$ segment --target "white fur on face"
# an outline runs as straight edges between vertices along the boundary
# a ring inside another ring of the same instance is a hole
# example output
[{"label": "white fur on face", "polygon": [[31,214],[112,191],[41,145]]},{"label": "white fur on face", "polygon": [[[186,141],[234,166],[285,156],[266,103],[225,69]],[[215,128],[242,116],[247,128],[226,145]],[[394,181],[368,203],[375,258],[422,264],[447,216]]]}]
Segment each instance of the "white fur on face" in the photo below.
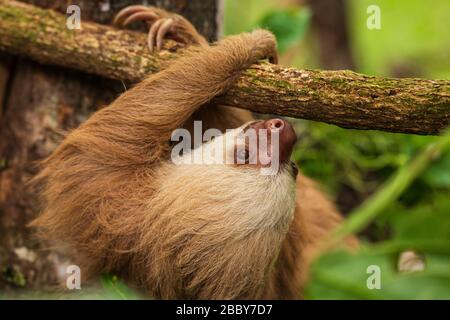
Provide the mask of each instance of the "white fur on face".
[{"label": "white fur on face", "polygon": [[[225,134],[217,134],[204,143],[189,152],[186,152],[186,145],[182,155],[176,154],[180,151],[177,150],[173,156],[172,155],[174,164],[186,164],[184,165],[193,164],[199,165],[220,164],[224,165],[227,164],[235,164],[235,147],[240,148],[245,148],[245,140],[242,127],[231,130],[227,130]],[[188,143],[187,147],[189,148],[191,139],[187,139]]]},{"label": "white fur on face", "polygon": [[215,129],[209,129],[205,131],[203,138],[205,142],[191,151],[191,139],[190,134],[187,130],[183,129],[174,133],[172,138],[178,141],[183,136],[183,140],[172,149],[172,162],[176,164],[201,164],[205,165],[218,164],[238,165],[243,164],[258,165],[260,169],[261,174],[268,175],[278,174],[280,168],[279,155],[279,132],[273,132],[268,134],[267,129],[259,129],[247,128],[253,121],[235,129],[229,129],[223,134],[219,131]]},{"label": "white fur on face", "polygon": [[[230,219],[230,224],[239,226],[239,229],[249,231],[258,229],[275,228],[286,229],[292,221],[295,204],[295,181],[288,170],[284,168],[276,175],[261,175],[256,168],[241,166],[213,165],[183,165],[173,167],[171,172],[167,178],[166,188],[169,183],[183,187],[183,190],[175,190],[177,197],[176,201],[181,201],[192,210],[205,210],[205,215],[217,215],[218,219]],[[177,180],[174,184],[173,179]]]}]

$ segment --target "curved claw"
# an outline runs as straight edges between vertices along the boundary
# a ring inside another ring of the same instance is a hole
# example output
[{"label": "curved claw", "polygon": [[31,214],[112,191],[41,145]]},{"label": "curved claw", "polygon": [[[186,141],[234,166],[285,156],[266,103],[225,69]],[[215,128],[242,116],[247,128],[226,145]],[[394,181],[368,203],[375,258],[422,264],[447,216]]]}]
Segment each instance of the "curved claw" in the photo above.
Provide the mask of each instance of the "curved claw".
[{"label": "curved claw", "polygon": [[152,21],[158,19],[158,15],[151,11],[145,10],[147,11],[139,11],[130,15],[130,16],[123,21],[122,26],[124,26],[124,27],[131,23],[135,21],[142,20],[151,22]]},{"label": "curved claw", "polygon": [[170,33],[170,37],[178,42],[186,44],[207,44],[207,42],[184,17],[175,14],[169,13],[161,9],[153,7],[149,7],[142,5],[133,5],[124,8],[118,12],[114,19],[113,23],[117,26],[124,27],[136,21],[142,21],[148,24],[149,28],[147,41],[150,52],[154,52],[155,48],[159,51],[162,47],[164,38]]},{"label": "curved claw", "polygon": [[128,16],[140,11],[148,10],[148,7],[141,5],[133,5],[125,8],[120,11],[119,12],[115,17],[113,23],[115,25],[121,25],[122,23]]},{"label": "curved claw", "polygon": [[166,34],[171,28],[173,25],[173,19],[169,18],[163,22],[158,31],[156,39],[157,50],[161,50],[163,40]]},{"label": "curved claw", "polygon": [[153,52],[154,48],[155,37],[161,24],[166,20],[163,19],[159,19],[161,20],[157,20],[151,27],[148,34],[148,44],[150,52]]}]

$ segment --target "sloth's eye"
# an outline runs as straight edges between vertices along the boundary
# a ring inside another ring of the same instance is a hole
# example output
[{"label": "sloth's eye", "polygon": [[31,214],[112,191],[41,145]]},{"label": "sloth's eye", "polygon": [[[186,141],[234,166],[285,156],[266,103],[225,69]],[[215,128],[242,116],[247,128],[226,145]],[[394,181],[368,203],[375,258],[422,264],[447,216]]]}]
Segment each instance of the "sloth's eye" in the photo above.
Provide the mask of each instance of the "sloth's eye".
[{"label": "sloth's eye", "polygon": [[243,163],[247,163],[249,158],[249,151],[246,149],[240,149],[242,150],[237,150],[236,154],[236,158],[238,162],[238,163],[243,164]]}]

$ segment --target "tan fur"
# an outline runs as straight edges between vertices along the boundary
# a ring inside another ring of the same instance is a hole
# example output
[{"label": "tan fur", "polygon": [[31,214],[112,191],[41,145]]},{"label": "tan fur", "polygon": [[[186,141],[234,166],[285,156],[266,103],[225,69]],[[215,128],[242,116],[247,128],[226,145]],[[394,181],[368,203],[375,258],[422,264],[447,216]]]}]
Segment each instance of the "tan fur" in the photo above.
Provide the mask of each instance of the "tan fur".
[{"label": "tan fur", "polygon": [[230,37],[211,47],[203,47],[182,58],[167,69],[150,77],[123,94],[109,106],[97,112],[77,129],[71,132],[49,158],[45,160],[36,181],[42,184],[43,212],[32,224],[40,229],[43,238],[66,243],[77,252],[76,258],[86,278],[97,276],[103,272],[113,272],[144,289],[148,294],[158,298],[289,298],[299,298],[306,274],[305,253],[313,250],[340,221],[338,213],[306,177],[298,176],[296,205],[294,183],[285,172],[275,177],[261,177],[253,169],[224,166],[175,166],[169,161],[170,149],[169,140],[173,130],[180,127],[190,127],[193,119],[202,119],[207,126],[221,129],[237,127],[251,118],[248,113],[208,104],[212,98],[226,91],[240,73],[259,59],[276,55],[274,37],[268,32],[259,30],[252,33]]}]

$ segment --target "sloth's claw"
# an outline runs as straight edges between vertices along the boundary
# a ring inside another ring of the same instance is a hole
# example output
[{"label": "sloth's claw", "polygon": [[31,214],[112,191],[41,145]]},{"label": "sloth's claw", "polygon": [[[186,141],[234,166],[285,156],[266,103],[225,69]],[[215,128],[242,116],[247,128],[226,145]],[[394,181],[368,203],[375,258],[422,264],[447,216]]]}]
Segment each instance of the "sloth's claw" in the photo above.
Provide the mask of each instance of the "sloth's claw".
[{"label": "sloth's claw", "polygon": [[157,50],[161,50],[163,40],[167,33],[173,26],[174,22],[173,23],[173,19],[169,18],[167,19],[165,19],[163,23],[161,25],[158,31],[156,39]]},{"label": "sloth's claw", "polygon": [[132,5],[121,10],[116,16],[114,20],[114,24],[120,27],[124,27],[136,21],[143,21],[149,25],[148,37],[147,41],[150,52],[161,49],[164,38],[168,37],[176,41],[185,45],[194,44],[207,45],[207,41],[199,34],[189,21],[187,21],[184,17],[153,7],[148,7],[141,5]]},{"label": "sloth's claw", "polygon": [[158,33],[158,29],[160,28],[161,24],[163,24],[164,20],[162,19],[160,19],[156,21],[151,27],[148,34],[148,44],[150,52],[153,52],[154,50],[154,46],[156,38]]},{"label": "sloth's claw", "polygon": [[151,11],[147,10],[143,11],[140,11],[132,14],[127,18],[123,21],[122,26],[126,26],[131,23],[137,21],[144,21],[148,23],[149,24],[155,20],[159,18],[157,14]]},{"label": "sloth's claw", "polygon": [[148,11],[149,9],[148,7],[141,5],[133,5],[131,6],[125,7],[125,8],[118,12],[114,19],[113,24],[118,26],[122,26],[124,21],[131,15],[138,12]]}]

